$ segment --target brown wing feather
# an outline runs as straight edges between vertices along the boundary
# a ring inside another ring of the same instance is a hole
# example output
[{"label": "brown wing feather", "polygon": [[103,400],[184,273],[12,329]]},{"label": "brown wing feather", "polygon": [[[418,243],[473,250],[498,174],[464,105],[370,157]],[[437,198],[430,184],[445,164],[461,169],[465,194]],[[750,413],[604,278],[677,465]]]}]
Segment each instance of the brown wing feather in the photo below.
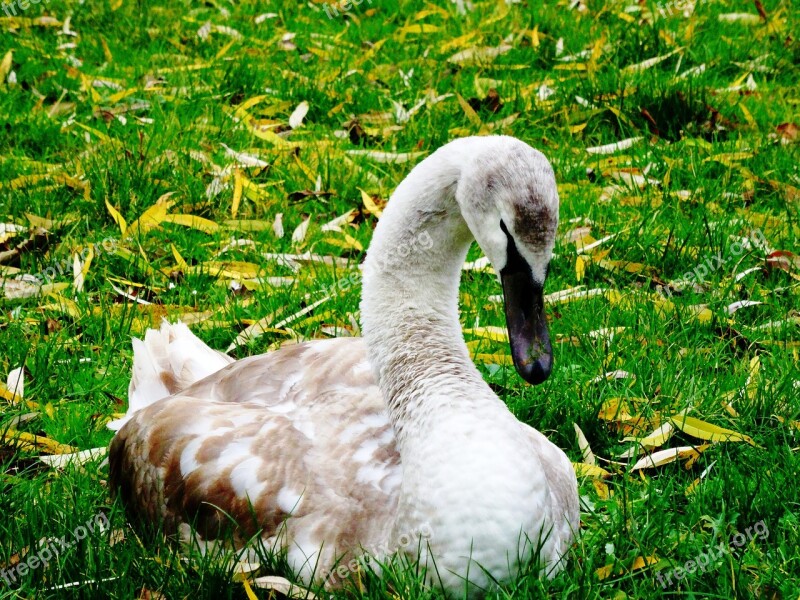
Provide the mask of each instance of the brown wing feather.
[{"label": "brown wing feather", "polygon": [[291,346],[274,353],[238,361],[181,392],[137,412],[113,439],[110,455],[112,483],[135,518],[162,522],[168,531],[176,531],[182,523],[192,523],[204,540],[213,540],[233,530],[238,544],[259,533],[267,540],[295,552],[295,566],[303,573],[302,555],[312,556],[323,545],[318,570],[325,571],[344,550],[383,544],[395,509],[400,478],[400,463],[386,409],[371,372],[361,340],[342,339]]}]

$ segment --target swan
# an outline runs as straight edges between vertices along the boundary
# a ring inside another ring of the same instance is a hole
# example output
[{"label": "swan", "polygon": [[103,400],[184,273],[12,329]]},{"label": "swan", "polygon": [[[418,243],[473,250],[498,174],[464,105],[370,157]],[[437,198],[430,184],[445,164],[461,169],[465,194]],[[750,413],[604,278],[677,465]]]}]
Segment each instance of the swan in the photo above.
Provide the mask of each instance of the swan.
[{"label": "swan", "polygon": [[377,225],[363,265],[361,312],[363,338],[340,338],[311,341],[236,361],[207,347],[182,324],[166,324],[135,341],[128,413],[111,427],[118,430],[110,445],[110,481],[131,517],[162,523],[167,529],[209,544],[227,534],[239,546],[256,536],[269,547],[283,550],[300,580],[336,586],[363,553],[381,560],[398,551],[427,566],[427,582],[459,596],[478,597],[514,576],[536,550],[541,571],[550,578],[561,570],[579,527],[577,480],[568,456],[536,429],[518,421],[482,378],[464,343],[458,316],[458,292],[461,267],[474,238],[501,279],[513,364],[523,379],[535,385],[551,373],[552,355],[542,295],[558,223],[558,197],[553,169],[543,154],[514,137],[492,136],[455,139],[421,161],[397,187]]}]

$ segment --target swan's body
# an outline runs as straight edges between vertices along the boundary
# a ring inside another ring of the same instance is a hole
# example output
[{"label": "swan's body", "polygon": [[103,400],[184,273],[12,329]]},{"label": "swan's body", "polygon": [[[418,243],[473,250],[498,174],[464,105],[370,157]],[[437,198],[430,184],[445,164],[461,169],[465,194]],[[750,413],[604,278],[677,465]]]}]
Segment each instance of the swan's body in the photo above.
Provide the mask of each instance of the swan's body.
[{"label": "swan's body", "polygon": [[136,344],[129,412],[111,447],[112,482],[133,513],[181,530],[190,521],[203,539],[214,539],[235,520],[239,542],[259,533],[268,544],[287,549],[289,562],[303,579],[337,580],[330,570],[365,552],[382,557],[401,550],[429,565],[430,580],[461,596],[468,577],[472,596],[495,581],[509,580],[536,546],[546,574],[557,572],[579,526],[576,479],[567,456],[536,430],[518,421],[488,386],[471,361],[461,334],[457,306],[460,269],[473,235],[503,278],[513,358],[522,376],[535,383],[548,376],[552,359],[540,297],[557,225],[558,199],[551,167],[542,155],[513,137],[465,138],[452,142],[418,165],[394,193],[376,230],[365,264],[361,309],[364,337],[309,342],[235,362],[209,349],[183,326],[165,326]]}]

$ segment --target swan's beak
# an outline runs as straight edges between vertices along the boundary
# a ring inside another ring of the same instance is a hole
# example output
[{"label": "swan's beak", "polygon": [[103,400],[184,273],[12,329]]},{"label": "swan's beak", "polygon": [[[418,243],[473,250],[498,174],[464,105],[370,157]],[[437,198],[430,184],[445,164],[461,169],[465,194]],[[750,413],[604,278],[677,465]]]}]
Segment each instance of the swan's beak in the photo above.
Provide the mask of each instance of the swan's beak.
[{"label": "swan's beak", "polygon": [[506,318],[512,357],[516,370],[523,379],[532,384],[539,384],[545,381],[551,373],[553,360],[551,343],[544,309],[543,286],[533,279],[530,268],[524,260],[510,260],[508,265],[501,272]]}]

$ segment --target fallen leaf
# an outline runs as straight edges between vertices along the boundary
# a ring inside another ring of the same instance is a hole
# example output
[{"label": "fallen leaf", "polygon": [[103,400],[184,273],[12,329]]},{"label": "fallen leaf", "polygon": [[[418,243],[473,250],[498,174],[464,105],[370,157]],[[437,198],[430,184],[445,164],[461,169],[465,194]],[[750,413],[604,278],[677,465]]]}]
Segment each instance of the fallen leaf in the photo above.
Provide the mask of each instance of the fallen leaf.
[{"label": "fallen leaf", "polygon": [[0,432],[0,439],[6,442],[10,442],[13,447],[26,450],[36,450],[52,454],[71,454],[77,452],[77,449],[65,444],[61,444],[49,438],[11,429],[7,429],[4,431]]},{"label": "fallen leaf", "polygon": [[582,463],[589,465],[596,466],[596,460],[588,441],[580,427],[575,422],[573,424],[576,435],[579,448],[582,454]]},{"label": "fallen leaf", "polygon": [[572,464],[577,476],[581,477],[600,478],[608,478],[612,474],[599,466],[573,462]]},{"label": "fallen leaf", "polygon": [[304,119],[308,112],[310,107],[308,101],[302,101],[293,111],[289,118],[289,125],[292,129],[296,129],[302,125]]},{"label": "fallen leaf", "polygon": [[645,456],[636,462],[631,468],[631,472],[643,469],[656,468],[679,460],[690,459],[697,456],[710,446],[707,444],[698,447],[692,446],[686,446],[661,450]]},{"label": "fallen leaf", "polygon": [[618,151],[630,148],[636,143],[642,140],[644,138],[640,136],[638,137],[629,138],[613,143],[594,147],[586,148],[586,152],[593,154],[597,154],[601,155],[612,154]]},{"label": "fallen leaf", "polygon": [[56,469],[64,469],[68,464],[82,465],[90,461],[96,460],[106,455],[108,451],[108,447],[100,447],[73,453],[48,455],[39,457],[40,461]]},{"label": "fallen leaf", "polygon": [[717,442],[738,442],[743,441],[754,446],[756,445],[751,438],[743,434],[711,424],[696,418],[683,415],[679,416],[670,417],[670,421],[679,429],[690,436],[705,440]]},{"label": "fallen leaf", "polygon": [[302,587],[297,585],[282,577],[276,576],[265,576],[253,579],[253,585],[258,588],[277,592],[292,599],[316,600],[316,596],[310,591]]}]

